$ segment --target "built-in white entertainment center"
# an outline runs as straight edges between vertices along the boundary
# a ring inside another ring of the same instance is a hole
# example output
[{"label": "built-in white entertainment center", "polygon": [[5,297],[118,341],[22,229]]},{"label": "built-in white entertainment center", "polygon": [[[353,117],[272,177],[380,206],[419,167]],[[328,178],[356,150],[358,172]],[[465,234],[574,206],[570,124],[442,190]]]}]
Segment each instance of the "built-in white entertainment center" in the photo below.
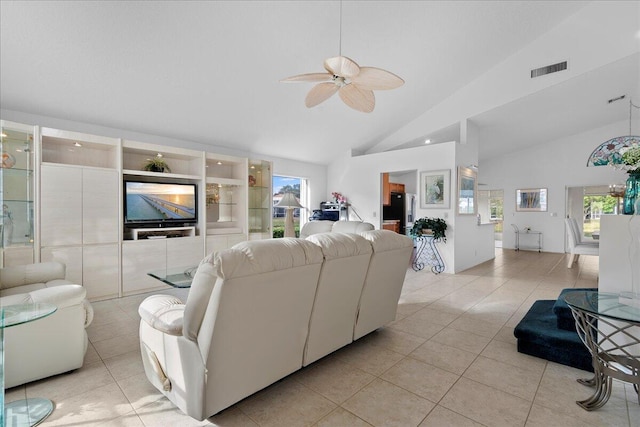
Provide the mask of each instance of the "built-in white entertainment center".
[{"label": "built-in white entertainment center", "polygon": [[[24,132],[34,143],[26,152],[27,171],[21,184],[33,189],[16,197],[32,209],[25,215],[14,215],[13,222],[18,226],[25,222],[24,228],[31,228],[31,238],[26,241],[5,241],[0,249],[0,265],[6,266],[40,261],[59,260],[67,265],[67,278],[86,287],[88,296],[92,301],[141,293],[168,286],[146,274],[152,271],[197,265],[207,253],[227,248],[241,241],[271,237],[272,210],[271,162],[259,160],[35,126],[29,126],[3,121],[2,130]],[[161,157],[171,171],[157,172],[144,170],[147,162]],[[1,172],[8,176],[15,171],[3,168]],[[14,179],[9,185],[18,185]]]}]

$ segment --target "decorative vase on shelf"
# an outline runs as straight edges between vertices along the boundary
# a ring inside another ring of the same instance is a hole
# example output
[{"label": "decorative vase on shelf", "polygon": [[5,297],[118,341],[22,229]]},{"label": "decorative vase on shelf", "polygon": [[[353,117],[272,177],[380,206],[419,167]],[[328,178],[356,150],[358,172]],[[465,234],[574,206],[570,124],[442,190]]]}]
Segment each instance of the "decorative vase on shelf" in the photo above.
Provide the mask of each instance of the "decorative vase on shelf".
[{"label": "decorative vase on shelf", "polygon": [[640,199],[640,171],[629,172],[629,176],[626,182],[623,209],[624,215],[631,215],[635,213],[638,214],[636,207],[636,201]]}]

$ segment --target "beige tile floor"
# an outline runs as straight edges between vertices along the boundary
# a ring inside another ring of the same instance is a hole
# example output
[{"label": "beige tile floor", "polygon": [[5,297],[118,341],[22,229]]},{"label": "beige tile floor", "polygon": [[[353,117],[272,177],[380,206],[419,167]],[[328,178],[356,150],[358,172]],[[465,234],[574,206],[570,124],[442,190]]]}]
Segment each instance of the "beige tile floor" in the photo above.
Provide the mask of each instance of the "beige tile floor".
[{"label": "beige tile floor", "polygon": [[[575,379],[590,376],[585,372],[517,353],[513,329],[535,300],[556,298],[562,288],[596,286],[598,265],[596,257],[583,257],[574,269],[566,269],[565,255],[497,249],[496,259],[456,275],[436,275],[408,270],[395,322],[295,373],[202,423],[185,416],[147,382],[140,359],[137,334],[138,321],[137,307],[146,295],[94,303],[95,318],[88,330],[90,346],[82,369],[8,390],[7,401],[30,397],[47,397],[55,402],[55,410],[42,426],[309,426],[545,426],[640,426],[640,409],[633,388],[620,382],[615,383],[613,395],[605,407],[593,412],[584,411],[574,403],[591,395],[591,389],[577,383]],[[168,289],[163,292],[185,297],[187,291]]]}]

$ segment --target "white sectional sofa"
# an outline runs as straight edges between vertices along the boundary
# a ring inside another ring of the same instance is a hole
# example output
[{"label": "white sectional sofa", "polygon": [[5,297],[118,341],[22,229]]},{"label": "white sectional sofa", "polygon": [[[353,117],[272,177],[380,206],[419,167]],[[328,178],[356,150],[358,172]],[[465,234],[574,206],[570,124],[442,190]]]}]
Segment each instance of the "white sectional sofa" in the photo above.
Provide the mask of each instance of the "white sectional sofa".
[{"label": "white sectional sofa", "polygon": [[51,303],[57,306],[56,312],[42,319],[10,327],[4,328],[5,387],[9,388],[50,376],[76,369],[82,367],[88,344],[87,335],[85,329],[93,320],[93,310],[86,298],[86,290],[81,286],[65,280],[66,265],[58,262],[41,263],[9,267],[0,269],[0,306],[4,307],[14,305],[34,303]]},{"label": "white sectional sofa", "polygon": [[329,233],[313,235],[307,240],[290,238],[244,242],[202,260],[194,279],[186,303],[172,296],[156,295],[148,298],[139,306],[141,351],[146,374],[150,382],[186,414],[200,421],[211,416],[284,377],[349,343],[354,339],[383,326],[395,317],[395,311],[413,246],[410,238],[385,230],[374,230],[356,234]]}]

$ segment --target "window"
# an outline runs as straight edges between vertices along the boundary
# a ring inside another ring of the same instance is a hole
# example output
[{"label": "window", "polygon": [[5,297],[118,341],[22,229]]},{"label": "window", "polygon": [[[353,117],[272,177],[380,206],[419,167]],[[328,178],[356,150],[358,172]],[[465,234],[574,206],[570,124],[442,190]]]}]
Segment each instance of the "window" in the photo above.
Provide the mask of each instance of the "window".
[{"label": "window", "polygon": [[[293,193],[301,205],[306,207],[308,199],[307,180],[299,177],[292,177],[277,175],[273,175],[273,182],[273,237],[283,237],[286,212],[286,208],[276,207],[285,193]],[[295,231],[298,236],[301,225],[308,219],[308,214],[306,209],[295,208],[293,212]]]}]

